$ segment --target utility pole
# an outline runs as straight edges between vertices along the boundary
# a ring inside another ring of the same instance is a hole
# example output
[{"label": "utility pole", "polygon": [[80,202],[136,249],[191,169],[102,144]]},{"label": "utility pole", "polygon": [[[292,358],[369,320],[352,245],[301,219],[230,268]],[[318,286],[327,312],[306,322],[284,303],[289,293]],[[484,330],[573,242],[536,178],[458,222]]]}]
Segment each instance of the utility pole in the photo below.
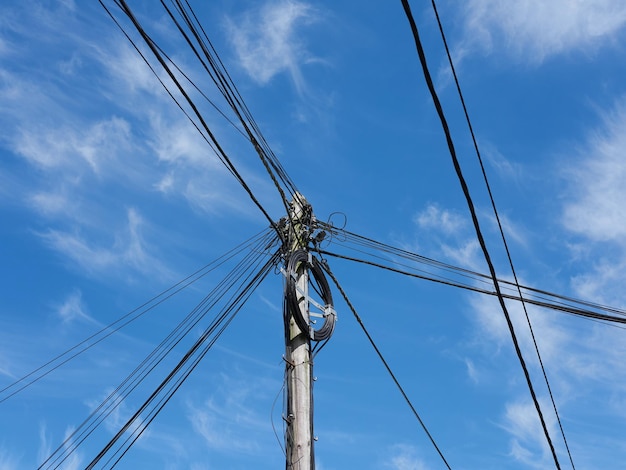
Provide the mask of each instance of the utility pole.
[{"label": "utility pole", "polygon": [[[286,261],[283,273],[286,279],[285,284],[284,320],[285,324],[287,409],[284,419],[286,423],[285,445],[287,470],[315,470],[313,442],[313,397],[312,393],[313,369],[311,342],[328,341],[334,331],[336,317],[331,292],[323,270],[328,268],[312,254],[327,234],[318,228],[311,206],[300,193],[295,193],[286,223],[285,257]],[[311,282],[314,288],[308,289]],[[323,318],[321,325],[316,324]]]},{"label": "utility pole", "polygon": [[[285,302],[285,322],[287,405],[285,447],[286,445],[286,470],[314,470],[312,402],[312,367],[310,334],[308,330],[302,331],[303,321],[299,326],[294,315],[301,315],[305,325],[309,325],[308,274],[307,264],[297,262],[286,263],[292,267],[287,270],[286,276],[294,278],[291,283],[295,282],[298,312],[292,312],[293,303]],[[293,199],[290,217],[289,237],[290,247],[289,254],[290,258],[299,250],[306,250],[308,243],[308,227],[311,215],[311,208],[301,194],[296,194]],[[286,282],[287,290],[291,282]]]}]

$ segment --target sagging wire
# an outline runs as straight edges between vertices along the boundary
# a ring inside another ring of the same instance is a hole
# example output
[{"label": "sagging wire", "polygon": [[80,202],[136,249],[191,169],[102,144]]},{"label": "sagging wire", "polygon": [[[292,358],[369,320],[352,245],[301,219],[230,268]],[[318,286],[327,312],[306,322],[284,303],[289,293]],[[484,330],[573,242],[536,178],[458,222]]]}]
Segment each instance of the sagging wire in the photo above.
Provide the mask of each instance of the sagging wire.
[{"label": "sagging wire", "polygon": [[0,399],[1,403],[34,384],[67,363],[132,323],[144,315],[204,277],[227,262],[242,251],[253,244],[259,239],[264,240],[270,232],[266,229],[238,245],[219,257],[189,275],[137,307],[117,319],[65,351],[59,354],[0,390],[0,394],[11,391]]},{"label": "sagging wire", "polygon": [[[240,283],[243,278],[250,278],[258,268],[262,259],[268,257],[267,251],[263,252],[262,247],[272,247],[278,239],[274,233],[268,230],[264,236],[256,238],[256,245],[249,244],[245,246],[250,249],[247,254],[230,272],[166,337],[105,399],[65,440],[40,466],[39,469],[50,468],[58,468],[104,421],[155,369],[163,360],[198,324],[210,310],[214,308],[236,284]],[[275,256],[271,256],[269,261],[276,262]],[[274,244],[267,239],[274,239]]]},{"label": "sagging wire", "polygon": [[434,438],[414,406],[404,389],[399,382],[385,358],[366,328],[360,316],[351,302],[347,295],[326,263],[323,268],[332,280],[342,296],[346,304],[350,310],[379,358],[410,409],[413,415],[418,422],[448,470],[451,470],[451,468]]},{"label": "sagging wire", "polygon": [[[200,124],[194,123],[189,114],[185,112],[185,114],[192,122],[194,126],[206,140],[210,139],[212,148],[220,160],[236,179],[253,202],[280,236],[282,235],[276,226],[274,221],[255,195],[241,174],[237,169],[230,158],[226,153],[214,134],[209,127],[205,119],[200,112],[197,106],[189,94],[172,71],[164,57],[161,53],[155,42],[142,27],[132,10],[125,0],[114,0],[114,2],[127,17],[131,22],[160,65],[167,74],[192,110]],[[102,0],[98,0],[101,5],[121,30],[129,41],[130,37],[112,13],[107,7]],[[173,98],[173,95],[159,78],[159,82],[164,86],[169,95]],[[200,131],[200,126],[206,134]],[[142,55],[142,56],[147,63],[146,57]],[[133,46],[138,49],[134,43]]]},{"label": "sagging wire", "polygon": [[[119,448],[110,456],[105,465],[113,461],[110,468],[114,468],[121,459],[130,449],[182,385],[230,324],[252,294],[269,273],[280,257],[277,251],[260,269],[256,269],[245,286],[239,291],[233,294],[227,305],[222,311],[216,321],[214,321],[196,341],[175,367],[126,423],[85,469],[91,470],[114,446],[126,432],[135,425]],[[148,412],[146,418],[141,419],[139,423],[135,423],[146,409]]]}]

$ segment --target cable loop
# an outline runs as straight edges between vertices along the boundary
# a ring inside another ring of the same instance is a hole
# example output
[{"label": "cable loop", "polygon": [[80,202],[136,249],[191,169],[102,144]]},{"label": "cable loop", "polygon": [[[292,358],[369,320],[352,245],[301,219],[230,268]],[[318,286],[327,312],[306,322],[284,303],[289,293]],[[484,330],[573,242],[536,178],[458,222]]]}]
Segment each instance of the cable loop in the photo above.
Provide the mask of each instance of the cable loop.
[{"label": "cable loop", "polygon": [[[286,276],[285,295],[288,314],[292,315],[299,329],[313,341],[322,341],[328,339],[334,332],[336,317],[331,290],[319,260],[305,249],[298,249],[290,254],[286,262]],[[310,278],[317,284],[323,305],[318,304],[311,297],[300,290],[297,285],[297,280],[305,271],[309,271]],[[319,309],[324,322],[319,329],[314,329],[312,322],[303,315],[301,307],[302,300],[307,303],[306,308],[312,305]]]}]

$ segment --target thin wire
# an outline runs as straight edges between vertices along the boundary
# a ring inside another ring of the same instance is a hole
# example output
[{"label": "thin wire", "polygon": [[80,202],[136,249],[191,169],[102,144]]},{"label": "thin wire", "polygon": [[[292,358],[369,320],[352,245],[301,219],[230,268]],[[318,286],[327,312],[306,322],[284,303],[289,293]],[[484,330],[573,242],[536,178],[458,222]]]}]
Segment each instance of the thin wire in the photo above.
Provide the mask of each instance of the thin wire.
[{"label": "thin wire", "polygon": [[[410,277],[426,280],[448,286],[455,287],[474,292],[492,296],[497,296],[497,292],[473,286],[439,278],[426,276],[422,274],[418,274],[370,261],[356,258],[324,250],[319,253],[336,258],[367,265]],[[587,310],[570,307],[548,302],[537,300],[530,298],[526,298],[525,302],[538,306],[585,318],[586,319],[598,321],[622,329],[626,329],[612,323],[622,324],[626,324],[626,318],[616,317]],[[505,299],[519,301],[520,298],[511,294],[501,294]]]},{"label": "thin wire", "polygon": [[[462,284],[467,287],[467,283],[460,283],[452,279],[450,275],[460,276],[478,283],[493,286],[492,281],[489,275],[452,265],[383,243],[374,240],[345,230],[339,230],[319,224],[325,230],[329,230],[335,243],[341,246],[376,259],[404,268],[424,274],[423,278],[431,279],[435,278],[451,285]],[[529,295],[541,300],[545,300],[554,305],[558,304],[582,311],[591,311],[588,309],[596,309],[619,316],[626,317],[626,311],[613,307],[557,294],[548,291],[510,282],[498,278],[498,284],[511,291],[517,291],[517,286],[521,287]],[[353,245],[389,254],[406,260],[438,269],[446,273],[445,277],[425,269],[420,269],[392,259],[354,247]],[[324,254],[324,249],[319,251]]]},{"label": "thin wire", "polygon": [[[252,247],[247,254],[231,271],[177,326],[120,384],[65,440],[41,465],[40,468],[49,467],[58,462],[56,468],[66,460],[72,452],[88,438],[95,430],[146,378],[180,342],[183,338],[187,336],[199,322],[224,296],[242,277],[246,271],[250,273],[258,266],[259,260],[265,255],[262,250]],[[266,243],[265,237],[257,240],[257,247],[263,247]],[[267,233],[277,240],[276,235],[271,232]]]},{"label": "thin wire", "polygon": [[[227,71],[216,50],[198,20],[190,4],[185,2],[189,11],[185,11],[185,6],[178,0],[169,0],[175,7],[198,44],[208,62],[209,67],[204,61],[188,34],[183,30],[182,26],[169,8],[165,5],[164,0],[160,2],[202,65],[233,110],[248,135],[248,139],[252,144],[278,192],[289,218],[290,216],[290,204],[277,178],[283,182],[290,191],[293,199],[301,199],[295,187],[266,141]],[[205,38],[200,35],[195,24],[199,27]]]},{"label": "thin wire", "polygon": [[278,444],[284,456],[286,457],[286,451],[281,441],[275,426],[273,414],[279,397],[284,394],[286,383],[287,378],[286,377],[286,370],[285,368],[282,385],[273,401],[272,406],[270,412],[270,420],[273,432],[278,442]]},{"label": "thin wire", "polygon": [[[177,375],[190,360],[196,355],[192,362],[182,373],[155,406],[148,411],[148,417],[133,430],[121,446],[109,459],[105,464],[106,465],[118,454],[120,454],[111,468],[115,466],[151,423],[197,366],[235,317],[255,289],[271,270],[278,258],[277,251],[253,277],[251,281],[236,295],[213,323],[192,346],[178,363],[140,407],[92,461],[87,465],[86,469],[92,469],[108,452],[135,422],[140,416],[156,399],[165,388]],[[209,339],[219,325],[220,328],[210,340]]]},{"label": "thin wire", "polygon": [[519,285],[517,275],[503,228],[486,172],[481,154],[469,115],[468,111],[445,35],[443,27],[437,8],[435,0],[431,0],[431,2],[436,18],[450,67],[452,72],[458,94],[473,143],[491,204],[497,223],[503,244],[518,292],[530,333],[553,408],[572,468],[575,470],[575,466],[552,391],[537,342],[521,289]]},{"label": "thin wire", "polygon": [[439,447],[412,403],[387,362],[363,323],[355,308],[347,296],[347,295],[326,263],[323,268],[331,278],[348,306],[365,335],[389,374],[398,389],[425,433],[448,469],[451,470],[451,468]]},{"label": "thin wire", "polygon": [[[45,363],[0,390],[3,393],[16,386],[56,362],[59,362],[53,367],[37,376],[32,380],[0,399],[0,404],[27,388],[81,354],[85,352],[163,303],[215,270],[234,256],[255,239],[268,232],[265,230],[245,241],[163,291],[142,304],[65,351],[49,360]],[[77,352],[70,355],[73,351]]]}]

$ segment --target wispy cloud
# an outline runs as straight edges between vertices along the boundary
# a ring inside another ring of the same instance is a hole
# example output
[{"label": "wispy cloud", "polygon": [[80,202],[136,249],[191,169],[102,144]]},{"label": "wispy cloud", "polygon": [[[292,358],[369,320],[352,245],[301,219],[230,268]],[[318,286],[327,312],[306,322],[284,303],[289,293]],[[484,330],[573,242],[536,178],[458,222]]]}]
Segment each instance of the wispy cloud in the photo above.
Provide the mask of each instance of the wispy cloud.
[{"label": "wispy cloud", "polygon": [[[41,464],[48,459],[53,450],[47,432],[45,424],[41,424],[39,431],[39,447],[37,453],[37,463]],[[75,451],[68,454],[66,459],[63,463],[63,468],[69,470],[78,470],[84,466],[82,453]],[[72,445],[72,440],[67,440],[74,431],[74,428],[68,427],[65,431],[63,441],[68,441],[64,444],[64,448],[69,451]],[[0,468],[4,468],[1,465]]]},{"label": "wispy cloud", "polygon": [[82,292],[79,290],[74,290],[65,300],[62,304],[57,307],[57,314],[64,324],[66,324],[77,321],[86,321],[91,323],[96,321],[88,315],[86,306],[82,300]]},{"label": "wispy cloud", "polygon": [[435,229],[442,232],[446,235],[453,235],[466,226],[466,219],[457,213],[447,209],[442,209],[436,204],[430,204],[417,214],[414,219],[420,228],[425,229]]},{"label": "wispy cloud", "polygon": [[391,450],[391,455],[384,467],[395,470],[428,470],[429,468],[419,456],[416,448],[412,446],[404,444],[396,444]]},{"label": "wispy cloud", "polygon": [[587,143],[579,156],[575,157],[575,165],[568,165],[564,172],[571,185],[571,190],[567,201],[564,205],[563,223],[569,230],[583,235],[593,241],[614,241],[626,245],[626,226],[623,222],[626,218],[626,161],[623,156],[626,152],[626,98],[621,98],[613,109],[603,115],[603,127],[590,135]]},{"label": "wispy cloud", "polygon": [[517,60],[532,63],[540,63],[555,55],[575,51],[592,51],[596,48],[616,41],[615,35],[624,29],[626,22],[626,5],[620,0],[597,0],[581,1],[555,0],[548,2],[540,0],[522,0],[514,2],[503,0],[471,0],[466,3],[462,14],[465,24],[465,31],[464,47],[468,49],[479,47],[484,52],[505,52]]},{"label": "wispy cloud", "polygon": [[272,0],[255,9],[246,13],[236,20],[228,17],[226,24],[233,44],[241,65],[253,80],[262,85],[268,83],[275,75],[285,72],[289,74],[296,88],[300,92],[304,91],[306,85],[301,69],[302,65],[316,60],[306,48],[302,39],[301,28],[305,27],[318,20],[318,13],[314,7],[306,3],[293,0]]},{"label": "wispy cloud", "polygon": [[568,231],[576,236],[577,242],[572,244],[572,257],[577,261],[585,261],[584,270],[572,277],[573,286],[580,296],[619,305],[626,305],[626,297],[619,287],[626,271],[626,185],[626,162],[623,157],[626,153],[626,98],[622,97],[611,110],[602,115],[602,126],[590,134],[581,149],[568,158],[569,164],[565,166],[562,175],[567,185],[563,195],[562,224]]},{"label": "wispy cloud", "polygon": [[239,377],[222,374],[220,378],[220,388],[200,405],[191,402],[187,403],[187,417],[198,434],[202,436],[207,446],[217,451],[224,452],[235,452],[248,454],[260,452],[266,438],[272,435],[270,419],[268,414],[263,414],[258,411],[258,402],[261,398],[268,403],[278,388],[274,381],[268,381],[259,377]]},{"label": "wispy cloud", "polygon": [[453,209],[442,208],[439,204],[429,203],[413,217],[419,235],[423,233],[436,244],[436,249],[440,256],[444,256],[446,260],[461,266],[477,270],[483,269],[482,255],[468,219]]},{"label": "wispy cloud", "polygon": [[[541,469],[550,467],[552,457],[549,450],[534,404],[528,400],[507,403],[502,427],[511,435],[510,450],[511,456],[516,460],[531,468]],[[551,436],[556,436],[555,422],[551,415],[545,415],[547,426]],[[542,409],[549,409],[548,403],[543,403]]]},{"label": "wispy cloud", "polygon": [[0,448],[0,469],[5,470],[16,470],[20,468],[18,459],[8,451],[4,448]]},{"label": "wispy cloud", "polygon": [[[188,208],[218,215],[227,210],[248,219],[254,213],[254,207],[241,204],[237,184],[183,115],[178,111],[138,54],[117,34],[96,36],[71,13],[75,5],[67,1],[53,6],[39,6],[33,14],[21,15],[18,6],[3,16],[0,40],[18,47],[0,66],[0,99],[5,105],[0,108],[0,144],[7,152],[7,161],[0,174],[1,196],[34,211],[33,225],[48,245],[91,274],[107,272],[113,268],[130,273],[153,274],[150,263],[161,277],[168,276],[168,268],[160,261],[150,240],[155,240],[169,229],[161,225],[150,223],[148,205],[188,203]],[[268,184],[237,161],[239,169],[254,185],[257,195],[270,188]],[[40,52],[49,46],[42,41],[44,37],[54,38],[56,48],[41,61]],[[141,199],[122,216],[112,206],[128,206],[125,201]],[[32,30],[51,30],[49,35],[31,35]],[[145,195],[155,196],[148,203]]]},{"label": "wispy cloud", "polygon": [[136,272],[157,274],[163,278],[170,277],[169,269],[155,256],[150,253],[150,249],[145,241],[142,233],[144,223],[142,217],[136,209],[130,208],[126,212],[127,220],[124,228],[116,232],[114,242],[108,246],[95,242],[93,237],[87,237],[77,232],[73,233],[56,230],[49,230],[39,234],[51,247],[63,254],[87,272],[100,275],[107,273],[117,272],[124,268],[130,268]]}]

